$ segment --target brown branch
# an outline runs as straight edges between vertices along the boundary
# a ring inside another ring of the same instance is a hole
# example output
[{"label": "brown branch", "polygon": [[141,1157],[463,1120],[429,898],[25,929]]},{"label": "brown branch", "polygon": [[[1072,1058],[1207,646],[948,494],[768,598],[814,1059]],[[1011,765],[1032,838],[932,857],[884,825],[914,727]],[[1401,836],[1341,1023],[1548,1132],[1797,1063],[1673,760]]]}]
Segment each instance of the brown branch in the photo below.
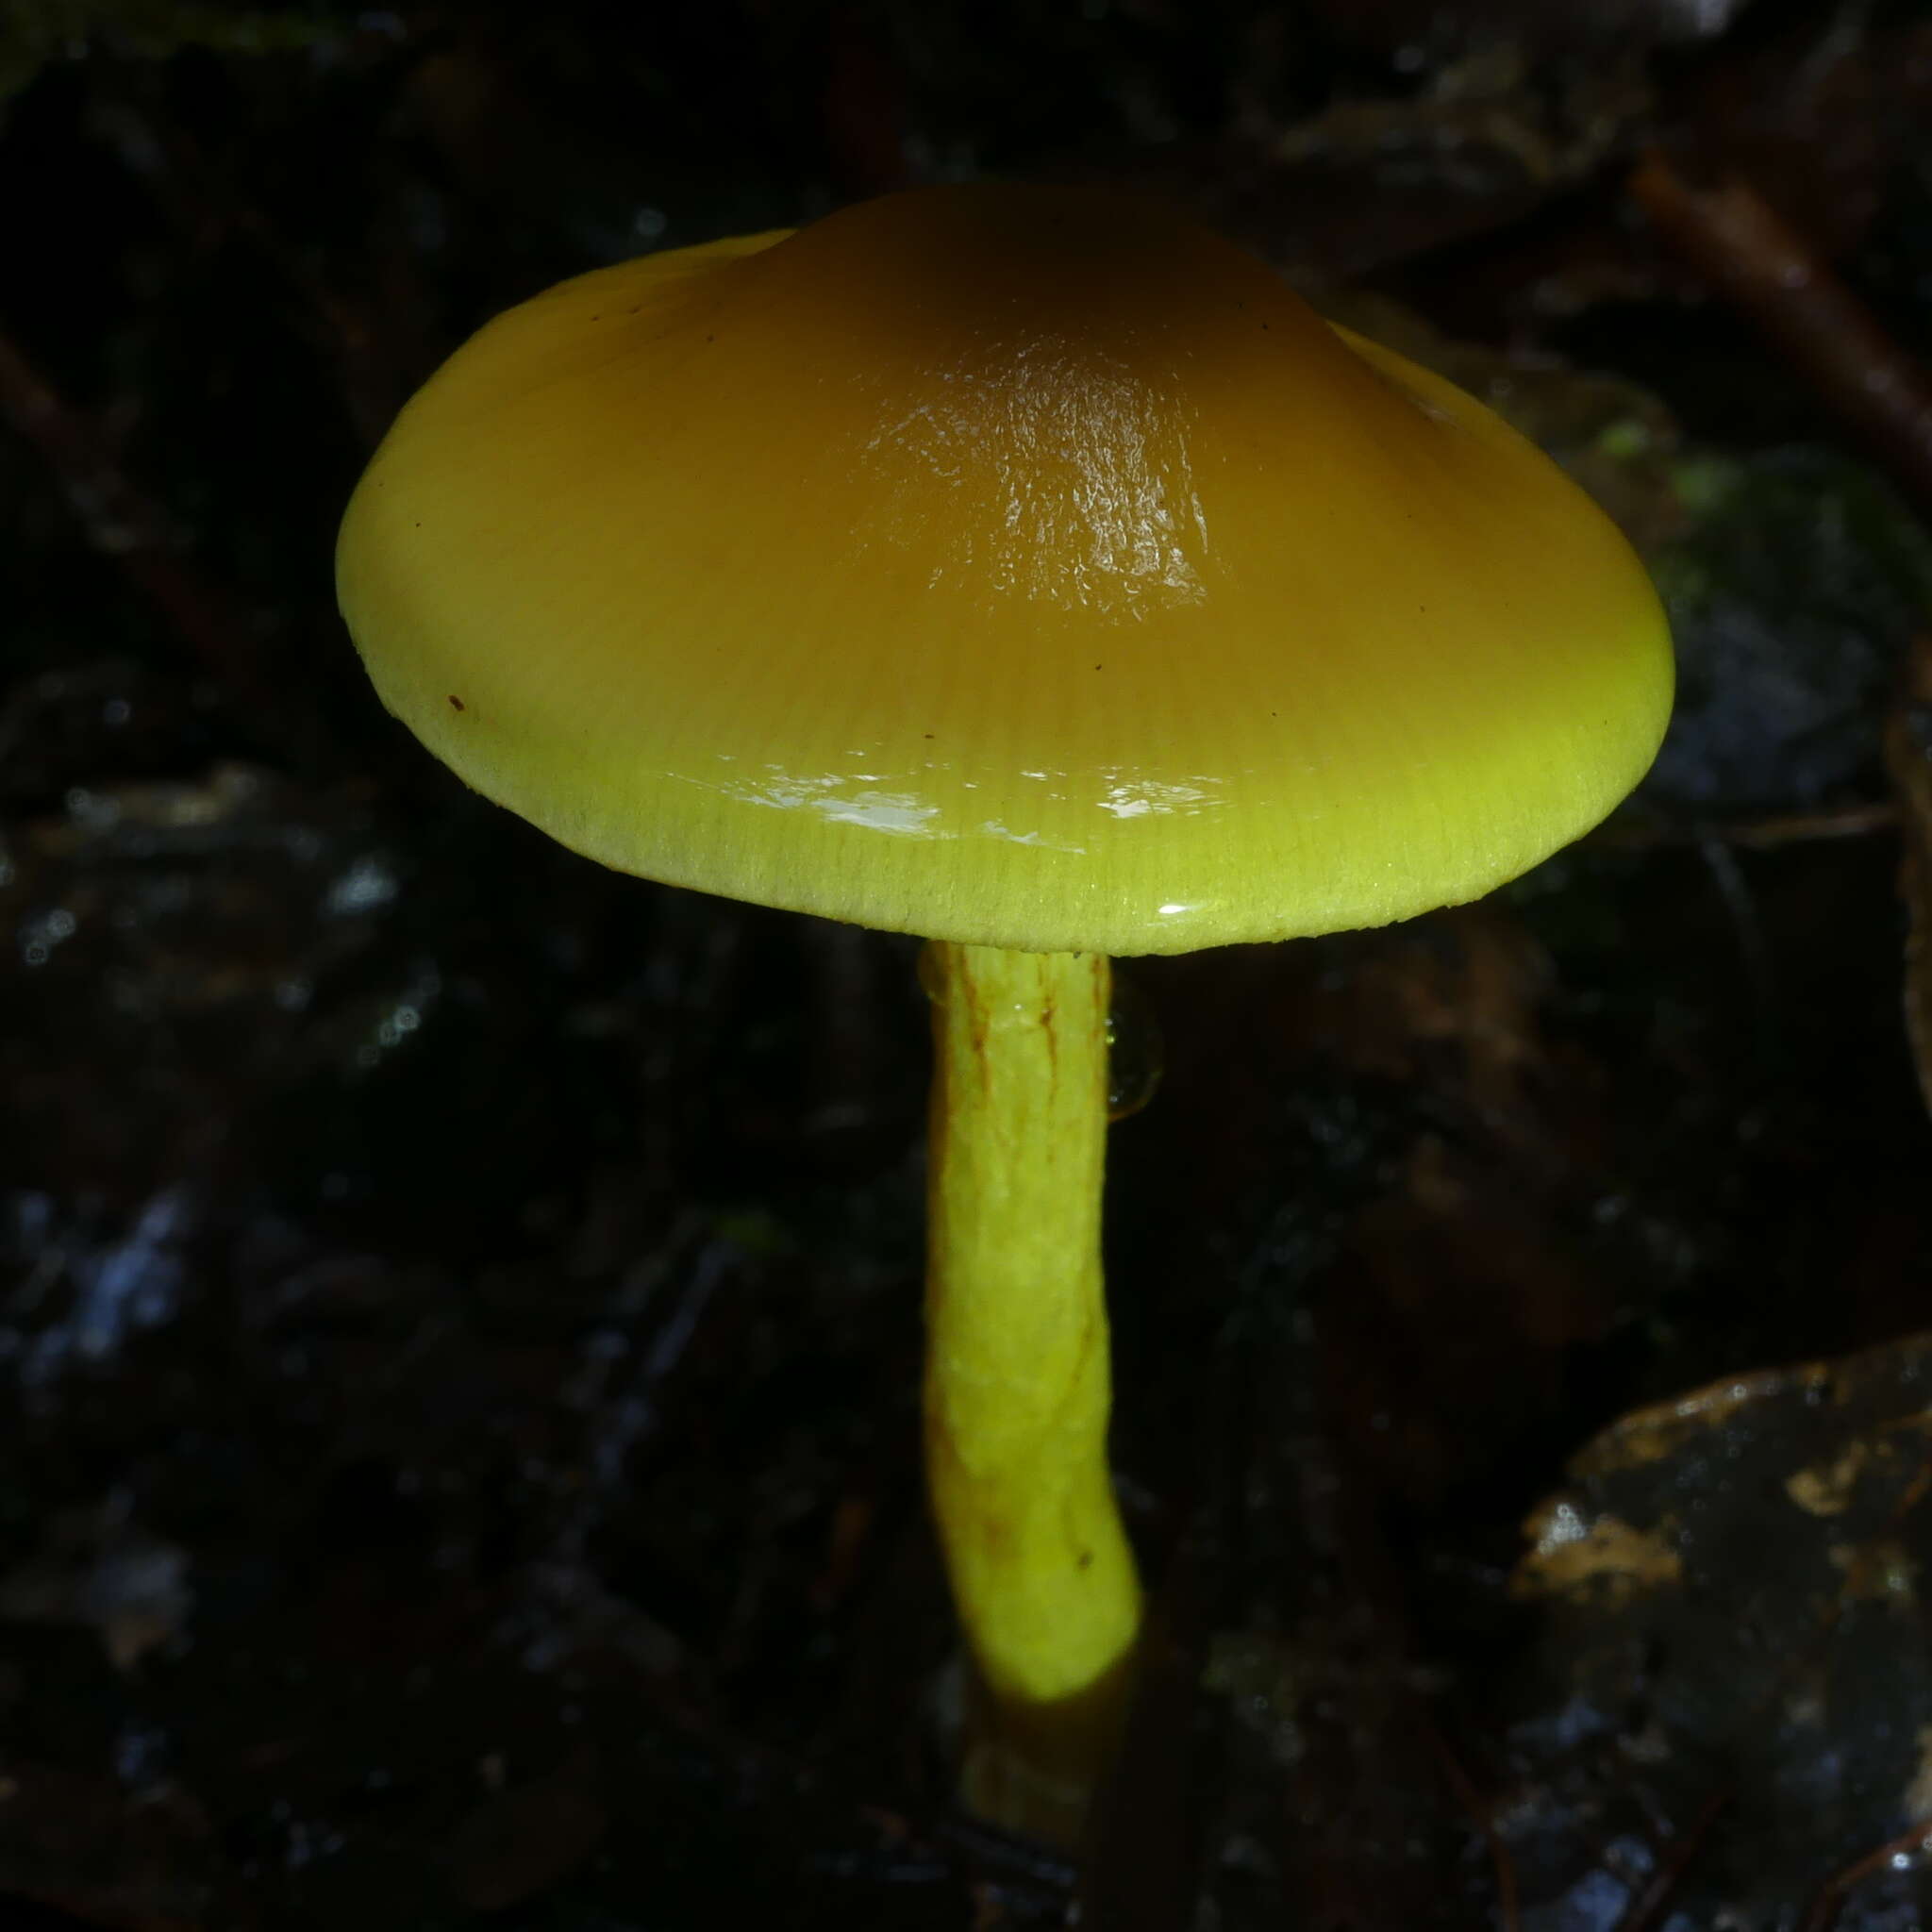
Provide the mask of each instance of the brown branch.
[{"label": "brown branch", "polygon": [[1906,945],[1904,1003],[1907,1032],[1926,1106],[1932,1109],[1932,634],[1916,639],[1907,656],[1903,686],[1887,720],[1883,739],[1887,769],[1897,794],[1904,836],[1900,885],[1909,922]]},{"label": "brown branch", "polygon": [[1898,808],[1890,801],[1872,801],[1813,810],[1744,819],[1663,823],[1613,823],[1590,835],[1590,844],[1622,850],[1643,851],[1668,847],[1701,848],[1714,844],[1762,851],[1830,840],[1862,838],[1892,831],[1900,822]]},{"label": "brown branch", "polygon": [[228,174],[212,164],[193,136],[168,121],[148,116],[128,102],[110,99],[103,104],[100,116],[131,172],[141,178],[186,242],[197,251],[231,234],[242,238],[293,296],[291,325],[336,366],[348,412],[363,444],[373,446],[393,418],[412,384],[396,363],[367,306],[342,293],[320,272],[309,252],[291,243],[282,230]]},{"label": "brown branch", "polygon": [[183,555],[171,521],[121,471],[92,424],[64,399],[9,336],[0,330],[0,414],[39,451],[57,477],[91,545],[114,562],[141,593],[158,608],[195,659],[231,690],[254,697],[259,691],[258,669],[248,638],[248,621],[221,587],[206,579]]},{"label": "brown branch", "polygon": [[1423,1733],[1458,1805],[1482,1835],[1489,1850],[1496,1888],[1501,1932],[1520,1932],[1521,1921],[1518,1880],[1509,1848],[1495,1820],[1495,1804],[1484,1798],[1446,1736],[1425,1712],[1422,1717]]},{"label": "brown branch", "polygon": [[1628,190],[1667,244],[1782,350],[1923,508],[1932,511],[1932,375],[1894,339],[1803,236],[1737,174],[1705,184],[1687,179],[1659,150],[1651,149],[1629,176]]},{"label": "brown branch", "polygon": [[1803,1924],[1802,1932],[1833,1932],[1847,1894],[1867,1878],[1892,1866],[1893,1859],[1904,1857],[1916,1863],[1932,1845],[1932,1824],[1922,1820],[1876,1848],[1864,1855],[1826,1880],[1814,1897]]},{"label": "brown branch", "polygon": [[1731,1802],[1734,1790],[1727,1786],[1712,1793],[1694,1815],[1688,1828],[1672,1840],[1669,1857],[1661,1863],[1652,1879],[1617,1924],[1616,1932],[1653,1932],[1690,1867],[1707,1840],[1715,1823]]}]

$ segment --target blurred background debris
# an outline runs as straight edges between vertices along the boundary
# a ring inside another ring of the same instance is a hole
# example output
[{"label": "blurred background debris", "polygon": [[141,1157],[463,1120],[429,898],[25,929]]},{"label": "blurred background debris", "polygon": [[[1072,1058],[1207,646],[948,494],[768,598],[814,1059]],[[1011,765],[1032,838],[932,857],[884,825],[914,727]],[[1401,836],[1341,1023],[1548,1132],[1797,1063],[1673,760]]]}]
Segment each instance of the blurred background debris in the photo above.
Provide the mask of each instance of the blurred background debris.
[{"label": "blurred background debris", "polygon": [[[1318,1932],[1893,1932],[1932,1917],[1932,1664],[1925,1610],[1932,1250],[1932,15],[1900,0],[1349,0],[663,7],[195,6],[181,0],[16,0],[0,11],[0,492],[8,547],[0,717],[0,1923],[33,1930],[677,1932],[681,1926],[1313,1928]],[[1087,1871],[960,1818],[947,1771],[960,1689],[916,1457],[924,1018],[909,943],[608,877],[470,796],[377,712],[333,612],[329,546],[345,492],[399,401],[487,315],[565,274],[633,253],[808,219],[859,194],[987,173],[1150,187],[1229,229],[1341,319],[1448,372],[1551,449],[1641,544],[1674,609],[1684,701],[1652,781],[1604,831],[1484,904],[1384,932],[1127,965],[1134,1040],[1161,1091],[1116,1130],[1110,1224],[1124,1498],[1158,1604],[1145,1691]]]}]

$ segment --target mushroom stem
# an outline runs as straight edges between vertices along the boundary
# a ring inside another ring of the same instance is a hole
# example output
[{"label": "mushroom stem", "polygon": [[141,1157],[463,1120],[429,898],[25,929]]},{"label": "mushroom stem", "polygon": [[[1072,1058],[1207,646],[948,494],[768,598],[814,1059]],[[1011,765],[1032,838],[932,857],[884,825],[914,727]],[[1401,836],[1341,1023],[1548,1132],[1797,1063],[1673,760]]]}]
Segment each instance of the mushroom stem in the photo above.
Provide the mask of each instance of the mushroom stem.
[{"label": "mushroom stem", "polygon": [[1110,974],[1106,957],[932,942],[921,972],[935,1007],[936,1074],[930,1133],[925,1438],[929,1489],[956,1601],[985,1695],[988,1735],[967,1756],[967,1801],[999,1824],[1063,1840],[1074,1836],[1115,1740],[1141,1611],[1141,1593],[1110,1485],[1106,1442],[1110,1386],[1099,1224],[1108,1114],[1108,1030]]}]

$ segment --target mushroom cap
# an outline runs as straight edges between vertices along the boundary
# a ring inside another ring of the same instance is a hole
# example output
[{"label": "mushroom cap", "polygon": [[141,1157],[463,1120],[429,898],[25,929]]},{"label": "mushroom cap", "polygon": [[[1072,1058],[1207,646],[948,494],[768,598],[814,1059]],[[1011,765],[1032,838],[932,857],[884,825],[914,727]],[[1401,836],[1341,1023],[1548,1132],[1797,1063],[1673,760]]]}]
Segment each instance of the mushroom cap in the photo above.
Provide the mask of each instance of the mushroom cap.
[{"label": "mushroom cap", "polygon": [[450,358],[399,415],[353,497],[338,547],[341,607],[385,704],[473,787],[606,865],[678,885],[929,937],[1031,950],[1159,953],[1374,924],[1471,898],[1516,875],[1600,820],[1643,774],[1664,731],[1674,681],[1665,621],[1643,570],[1611,523],[1535,447],[1443,379],[1322,321],[1259,260],[1156,205],[1096,191],[976,185],[921,190],[850,208],[812,225],[658,254],[574,278],[497,318]]}]

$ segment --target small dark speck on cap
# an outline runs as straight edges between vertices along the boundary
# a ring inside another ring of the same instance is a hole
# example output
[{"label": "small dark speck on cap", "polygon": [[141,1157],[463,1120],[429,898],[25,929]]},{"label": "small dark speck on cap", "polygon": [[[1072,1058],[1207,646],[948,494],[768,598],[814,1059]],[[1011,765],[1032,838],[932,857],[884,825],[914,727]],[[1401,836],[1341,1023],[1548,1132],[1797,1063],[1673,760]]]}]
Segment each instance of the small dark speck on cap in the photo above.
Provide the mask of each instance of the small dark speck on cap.
[{"label": "small dark speck on cap", "polygon": [[1104,664],[1100,663],[1096,663],[1093,668],[1097,672],[1104,670]]},{"label": "small dark speck on cap", "polygon": [[705,338],[706,343],[712,343],[715,340],[715,335],[708,333]]},{"label": "small dark speck on cap", "polygon": [[450,694],[448,700],[451,707],[458,712],[462,712],[465,708],[463,702],[459,697],[454,694]]},{"label": "small dark speck on cap", "polygon": [[933,739],[935,734],[931,732],[927,732],[924,734],[924,738],[928,741]]}]

